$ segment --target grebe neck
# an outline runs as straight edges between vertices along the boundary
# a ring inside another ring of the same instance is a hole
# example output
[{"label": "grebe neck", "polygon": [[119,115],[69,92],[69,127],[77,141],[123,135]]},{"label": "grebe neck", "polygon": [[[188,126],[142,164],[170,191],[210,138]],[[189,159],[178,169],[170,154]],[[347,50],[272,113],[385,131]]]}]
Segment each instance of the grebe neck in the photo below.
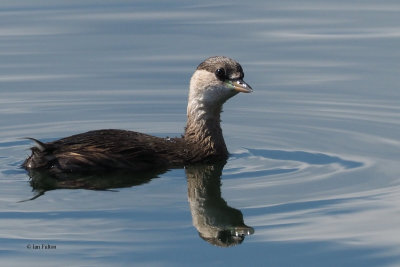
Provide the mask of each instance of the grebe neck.
[{"label": "grebe neck", "polygon": [[199,150],[197,153],[203,153],[207,157],[211,157],[228,158],[228,153],[227,148],[224,140],[220,123],[220,114],[222,110],[222,103],[219,105],[210,105],[198,99],[190,99],[189,101],[187,113],[187,123],[184,136],[185,141]]}]

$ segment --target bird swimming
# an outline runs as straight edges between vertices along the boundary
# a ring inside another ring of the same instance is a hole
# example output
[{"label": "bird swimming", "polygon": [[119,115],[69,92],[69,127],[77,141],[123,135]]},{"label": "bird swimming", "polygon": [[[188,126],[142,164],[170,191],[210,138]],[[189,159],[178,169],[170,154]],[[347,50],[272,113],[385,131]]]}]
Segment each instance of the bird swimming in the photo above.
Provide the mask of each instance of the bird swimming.
[{"label": "bird swimming", "polygon": [[184,133],[181,137],[171,138],[162,138],[132,131],[111,129],[96,130],[74,135],[50,142],[44,143],[33,138],[28,138],[37,144],[31,148],[32,153],[25,161],[22,166],[28,170],[45,170],[55,174],[60,173],[80,173],[124,169],[136,171],[143,171],[158,168],[167,168],[182,167],[188,164],[203,162],[211,162],[228,159],[229,154],[222,133],[220,115],[224,103],[239,92],[248,93],[253,91],[251,87],[243,81],[244,73],[240,64],[231,58],[221,56],[209,57],[198,66],[191,78],[189,91],[187,111],[187,122]]}]

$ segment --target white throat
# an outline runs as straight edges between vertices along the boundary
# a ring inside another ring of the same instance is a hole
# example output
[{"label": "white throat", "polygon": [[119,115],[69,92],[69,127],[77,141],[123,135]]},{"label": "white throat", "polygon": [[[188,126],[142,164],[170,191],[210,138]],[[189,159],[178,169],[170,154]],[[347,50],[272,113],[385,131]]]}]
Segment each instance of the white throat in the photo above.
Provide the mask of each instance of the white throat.
[{"label": "white throat", "polygon": [[219,120],[221,111],[222,111],[222,106],[226,100],[235,95],[236,93],[222,84],[218,79],[216,79],[214,74],[204,70],[197,70],[193,75],[190,82],[190,87],[187,111],[188,118],[196,121],[203,120]]}]

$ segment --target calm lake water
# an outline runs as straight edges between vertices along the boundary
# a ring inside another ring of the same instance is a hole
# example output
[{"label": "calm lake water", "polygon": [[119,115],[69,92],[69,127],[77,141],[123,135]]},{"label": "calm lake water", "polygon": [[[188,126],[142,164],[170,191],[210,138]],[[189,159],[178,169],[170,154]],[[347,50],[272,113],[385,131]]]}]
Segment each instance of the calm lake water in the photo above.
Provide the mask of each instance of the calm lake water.
[{"label": "calm lake water", "polygon": [[[61,265],[112,266],[132,264],[150,266],[354,266],[399,266],[400,262],[400,6],[399,1],[234,1],[230,4],[204,0],[200,4],[181,1],[15,1],[3,0],[0,5],[0,258],[3,266]],[[30,141],[21,138],[28,136],[48,141],[93,129],[112,128],[135,130],[159,136],[175,136],[183,133],[189,79],[198,64],[212,55],[225,55],[236,59],[243,65],[246,80],[255,90],[253,94],[240,94],[225,104],[222,124],[227,145],[232,155],[225,166],[194,166],[162,172],[138,180],[120,176],[121,183],[107,184],[112,177],[95,177],[96,185],[78,186],[47,184],[46,192],[31,183],[27,172],[19,166],[29,154]]]}]

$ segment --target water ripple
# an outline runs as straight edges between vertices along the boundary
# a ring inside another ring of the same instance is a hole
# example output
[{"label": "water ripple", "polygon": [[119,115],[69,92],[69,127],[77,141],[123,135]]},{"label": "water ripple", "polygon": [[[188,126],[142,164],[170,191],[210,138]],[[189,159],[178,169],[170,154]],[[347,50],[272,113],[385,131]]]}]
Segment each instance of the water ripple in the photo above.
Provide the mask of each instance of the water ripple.
[{"label": "water ripple", "polygon": [[291,151],[277,150],[255,149],[248,149],[250,154],[256,156],[261,156],[265,158],[273,159],[278,160],[284,160],[297,161],[306,163],[314,165],[338,164],[342,166],[346,169],[351,169],[361,167],[364,165],[362,162],[347,160],[341,158],[337,156],[333,156],[321,153],[315,153],[303,151]]}]

